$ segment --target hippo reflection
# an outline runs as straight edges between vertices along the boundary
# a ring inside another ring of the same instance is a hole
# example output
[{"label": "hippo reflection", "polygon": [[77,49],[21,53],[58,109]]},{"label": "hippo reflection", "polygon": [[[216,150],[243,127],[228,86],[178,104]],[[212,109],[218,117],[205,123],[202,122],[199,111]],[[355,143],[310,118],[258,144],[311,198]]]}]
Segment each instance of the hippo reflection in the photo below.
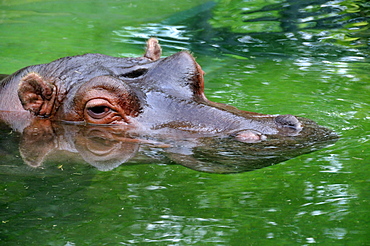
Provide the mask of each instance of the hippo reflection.
[{"label": "hippo reflection", "polygon": [[[98,54],[90,54],[62,58],[47,64],[29,66],[5,78],[0,85],[0,110],[4,112],[0,118],[15,130],[23,133],[28,145],[31,138],[27,136],[30,128],[37,129],[39,136],[50,137],[54,125],[62,124],[112,126],[104,129],[117,129],[126,136],[124,142],[151,143],[155,140],[164,143],[170,138],[171,146],[181,144],[186,147],[167,149],[167,153],[175,154],[174,159],[181,155],[191,156],[194,148],[208,145],[203,143],[205,139],[218,138],[233,138],[240,142],[256,144],[266,142],[283,146],[293,139],[300,139],[299,142],[307,141],[307,146],[317,142],[321,142],[336,137],[331,132],[306,119],[288,115],[267,115],[244,111],[228,105],[209,101],[204,94],[203,72],[192,56],[187,51],[180,52],[161,60],[161,49],[157,40],[152,38],[148,40],[145,56],[137,58],[119,58]],[[279,142],[273,141],[280,138]],[[195,162],[191,159],[187,162]],[[48,146],[44,151],[51,148]],[[122,156],[126,155],[123,150]]]},{"label": "hippo reflection", "polygon": [[[81,125],[60,123],[44,119],[33,118],[28,126],[24,128],[23,132],[20,138],[19,148],[20,154],[26,164],[32,167],[39,167],[50,158],[62,158],[68,155],[68,159],[77,161],[82,160],[102,171],[111,170],[125,163],[129,165],[139,163],[163,163],[170,164],[174,162],[195,170],[213,173],[232,173],[249,171],[272,165],[304,153],[307,153],[327,145],[333,138],[330,131],[307,119],[303,119],[305,126],[300,135],[293,137],[273,136],[267,141],[262,141],[255,143],[245,143],[236,141],[231,137],[227,138],[221,137],[176,138],[156,139],[148,137],[139,138],[120,126],[114,125]],[[4,117],[10,113],[3,112],[0,116]],[[1,138],[5,138],[6,132]]]}]

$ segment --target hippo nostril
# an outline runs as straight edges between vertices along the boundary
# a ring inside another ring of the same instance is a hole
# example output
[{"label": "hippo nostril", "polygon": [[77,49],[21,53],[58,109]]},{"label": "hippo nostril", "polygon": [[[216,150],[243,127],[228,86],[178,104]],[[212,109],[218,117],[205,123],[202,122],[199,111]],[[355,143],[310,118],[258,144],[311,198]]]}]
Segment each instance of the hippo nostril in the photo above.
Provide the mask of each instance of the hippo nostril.
[{"label": "hippo nostril", "polygon": [[148,69],[144,68],[142,68],[132,71],[126,73],[119,76],[121,76],[127,78],[137,78],[147,73]]},{"label": "hippo nostril", "polygon": [[287,127],[295,129],[301,129],[302,127],[300,122],[295,116],[287,114],[288,115],[280,115],[275,118],[275,122],[282,127]]}]

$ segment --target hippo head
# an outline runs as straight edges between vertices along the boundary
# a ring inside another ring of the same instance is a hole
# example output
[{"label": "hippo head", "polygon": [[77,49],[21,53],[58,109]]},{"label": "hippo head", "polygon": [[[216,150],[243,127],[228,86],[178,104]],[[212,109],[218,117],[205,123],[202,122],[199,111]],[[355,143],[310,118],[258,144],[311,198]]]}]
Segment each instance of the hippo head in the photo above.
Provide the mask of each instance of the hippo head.
[{"label": "hippo head", "polygon": [[[113,124],[147,132],[155,132],[170,135],[180,131],[192,134],[233,136],[237,139],[244,142],[254,142],[263,140],[269,135],[297,136],[304,127],[301,119],[291,115],[267,115],[240,110],[232,106],[209,101],[204,94],[204,82],[202,69],[189,52],[183,51],[161,59],[161,49],[156,39],[152,38],[148,40],[145,56],[136,58],[120,58],[97,54],[89,54],[78,56],[62,58],[47,64],[31,66],[21,70],[6,79],[0,93],[9,97],[10,104],[4,96],[2,104],[9,108],[27,110],[36,116],[56,121],[71,122],[78,124]],[[19,98],[18,102],[13,98],[14,90]]]}]

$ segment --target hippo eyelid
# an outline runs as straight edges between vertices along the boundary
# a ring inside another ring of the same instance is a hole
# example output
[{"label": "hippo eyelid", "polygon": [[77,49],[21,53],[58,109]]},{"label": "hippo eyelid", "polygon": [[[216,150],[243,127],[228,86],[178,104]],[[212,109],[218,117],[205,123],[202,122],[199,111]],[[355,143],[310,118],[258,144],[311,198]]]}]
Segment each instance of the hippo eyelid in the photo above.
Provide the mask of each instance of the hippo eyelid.
[{"label": "hippo eyelid", "polygon": [[148,69],[144,68],[139,68],[141,69],[137,69],[133,71],[128,72],[124,74],[121,74],[120,77],[131,78],[137,78],[141,76],[142,76],[147,73]]},{"label": "hippo eyelid", "polygon": [[100,106],[96,106],[87,108],[88,114],[92,117],[96,119],[100,119],[105,117],[108,113],[112,111],[109,107],[102,105]]}]

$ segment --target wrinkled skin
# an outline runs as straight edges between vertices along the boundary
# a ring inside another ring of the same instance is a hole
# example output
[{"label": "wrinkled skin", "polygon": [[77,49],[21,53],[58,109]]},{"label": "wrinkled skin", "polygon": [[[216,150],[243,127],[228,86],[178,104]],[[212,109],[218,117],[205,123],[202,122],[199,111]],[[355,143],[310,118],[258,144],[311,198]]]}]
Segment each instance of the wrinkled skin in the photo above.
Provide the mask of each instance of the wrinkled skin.
[{"label": "wrinkled skin", "polygon": [[[304,127],[298,118],[291,115],[266,115],[239,110],[231,106],[209,101],[204,94],[203,72],[192,56],[187,51],[180,52],[160,60],[161,49],[156,39],[148,39],[145,56],[137,58],[119,58],[98,54],[88,54],[80,56],[62,58],[47,64],[37,65],[24,68],[4,79],[0,88],[0,110],[16,112],[29,111],[32,117],[46,118],[53,121],[72,122],[79,124],[105,124],[120,125],[128,131],[144,134],[155,134],[171,136],[232,136],[236,139],[243,142],[256,142],[267,139],[269,135],[294,136],[298,135]],[[14,125],[14,119],[7,119],[9,124]],[[24,126],[15,126],[20,130],[28,124],[24,122]]]}]

